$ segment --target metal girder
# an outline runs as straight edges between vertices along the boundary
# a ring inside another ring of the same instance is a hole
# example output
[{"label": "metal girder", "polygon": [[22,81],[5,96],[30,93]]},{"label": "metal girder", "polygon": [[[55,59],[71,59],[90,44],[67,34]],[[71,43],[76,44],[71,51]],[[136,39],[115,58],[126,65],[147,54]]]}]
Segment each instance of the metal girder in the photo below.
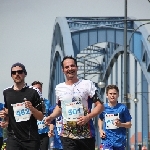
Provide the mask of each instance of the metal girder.
[{"label": "metal girder", "polygon": [[[71,31],[72,32],[78,30],[82,30],[91,28],[104,27],[102,26],[115,27],[124,28],[124,18],[122,17],[67,17],[68,24]],[[128,22],[128,28],[132,29],[133,27],[133,22],[134,21],[130,20]]]}]

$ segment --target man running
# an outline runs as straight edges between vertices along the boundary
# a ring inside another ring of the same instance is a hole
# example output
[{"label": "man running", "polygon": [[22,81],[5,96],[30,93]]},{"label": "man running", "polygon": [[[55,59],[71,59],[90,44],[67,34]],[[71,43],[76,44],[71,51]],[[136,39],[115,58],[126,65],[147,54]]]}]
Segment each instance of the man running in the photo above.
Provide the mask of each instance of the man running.
[{"label": "man running", "polygon": [[[50,115],[50,111],[49,110],[51,106],[50,103],[50,101],[44,98],[43,97],[43,102],[45,106],[45,110],[43,111],[44,115],[44,117],[42,121],[38,120],[37,122],[38,126],[38,131],[40,139],[40,150],[48,150],[49,142],[49,138],[48,134],[49,130],[49,126],[46,126],[44,122],[44,118]],[[39,81],[34,81],[31,85],[36,88],[38,88],[41,93],[42,93],[42,89],[43,83]]]},{"label": "man running", "polygon": [[[57,85],[55,91],[56,89],[56,101],[58,105],[56,107],[51,115],[46,119],[45,123],[49,124],[51,121],[62,114],[63,120],[63,129],[61,134],[60,134],[63,147],[64,150],[95,150],[95,131],[92,119],[93,118],[103,111],[103,105],[97,95],[97,90],[95,86],[92,81],[88,80],[78,79],[77,76],[78,66],[77,68],[77,63],[76,59],[71,56],[67,56],[65,57],[64,57],[61,64],[63,73],[64,73],[66,77],[66,81]],[[95,103],[95,107],[91,112],[92,105],[92,103]]]},{"label": "man running", "polygon": [[[5,111],[1,111],[0,113],[0,117],[5,117],[5,122],[8,123],[8,137],[6,149],[9,150],[39,150],[40,146],[40,142],[39,140],[38,131],[37,120],[42,120],[43,118],[42,107],[42,103],[40,97],[41,97],[40,92],[39,90],[27,85],[25,82],[25,78],[27,74],[27,72],[24,65],[20,63],[16,63],[12,65],[11,70],[11,76],[14,82],[14,85],[5,89],[3,92],[4,98],[4,103]],[[1,124],[1,126],[4,127],[5,123]]]}]

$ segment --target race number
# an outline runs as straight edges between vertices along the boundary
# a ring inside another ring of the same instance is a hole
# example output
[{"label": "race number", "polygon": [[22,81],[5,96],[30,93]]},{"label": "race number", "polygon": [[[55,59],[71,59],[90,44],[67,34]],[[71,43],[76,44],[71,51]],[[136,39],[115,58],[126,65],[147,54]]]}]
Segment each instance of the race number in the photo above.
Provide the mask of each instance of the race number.
[{"label": "race number", "polygon": [[27,108],[25,108],[25,103],[24,102],[22,103],[11,104],[11,106],[12,106],[14,111],[14,115],[16,122],[20,122],[29,120],[31,115],[31,111]]},{"label": "race number", "polygon": [[60,135],[62,130],[62,116],[60,116],[56,118],[56,130],[57,128],[58,135]]},{"label": "race number", "polygon": [[38,129],[40,130],[45,128],[46,126],[44,122],[44,121],[46,117],[44,117],[42,121],[37,120]]},{"label": "race number", "polygon": [[116,129],[119,127],[115,126],[114,121],[117,119],[119,119],[119,113],[117,114],[105,114],[105,117],[106,129]]},{"label": "race number", "polygon": [[84,113],[82,104],[78,102],[74,102],[66,106],[66,116],[67,114],[66,120],[69,121],[77,121],[80,116],[84,116]]}]

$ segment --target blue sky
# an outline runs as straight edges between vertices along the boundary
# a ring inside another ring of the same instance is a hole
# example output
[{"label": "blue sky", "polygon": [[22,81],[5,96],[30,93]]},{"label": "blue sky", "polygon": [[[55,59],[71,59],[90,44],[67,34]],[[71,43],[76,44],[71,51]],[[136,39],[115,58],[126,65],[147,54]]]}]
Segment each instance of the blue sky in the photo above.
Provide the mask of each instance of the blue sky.
[{"label": "blue sky", "polygon": [[[124,0],[6,0],[0,0],[0,67],[1,71],[0,78],[0,102],[3,102],[3,89],[13,84],[10,74],[10,69],[12,64],[16,62],[22,62],[26,67],[28,74],[25,81],[29,84],[35,80],[39,80],[44,83],[43,88],[43,96],[46,97],[48,96],[49,70],[51,43],[52,36],[55,19],[57,17],[64,17],[68,16],[79,17],[91,17],[120,16],[124,16]],[[138,19],[150,19],[150,3],[146,0],[128,0],[128,17],[134,17]],[[150,24],[146,26],[148,32],[150,33]]]}]

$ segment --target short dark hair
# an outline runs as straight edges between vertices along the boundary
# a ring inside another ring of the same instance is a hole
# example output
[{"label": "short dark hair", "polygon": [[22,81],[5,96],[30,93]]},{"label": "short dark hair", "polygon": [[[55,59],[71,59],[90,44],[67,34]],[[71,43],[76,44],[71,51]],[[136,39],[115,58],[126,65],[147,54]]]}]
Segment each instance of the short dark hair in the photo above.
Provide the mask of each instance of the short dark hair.
[{"label": "short dark hair", "polygon": [[69,59],[73,59],[76,66],[77,66],[77,61],[74,57],[70,56],[65,56],[62,61],[61,63],[61,67],[64,68],[63,64],[64,60]]},{"label": "short dark hair", "polygon": [[42,88],[43,83],[39,81],[34,81],[34,83],[33,81],[31,85],[33,86],[34,85],[40,84]]},{"label": "short dark hair", "polygon": [[12,75],[12,68],[17,66],[21,67],[25,75],[27,75],[27,72],[25,66],[21,63],[18,62],[14,64],[11,66],[11,77]]},{"label": "short dark hair", "polygon": [[106,94],[108,94],[108,91],[111,89],[115,89],[119,94],[119,88],[115,85],[108,85],[106,88]]}]

